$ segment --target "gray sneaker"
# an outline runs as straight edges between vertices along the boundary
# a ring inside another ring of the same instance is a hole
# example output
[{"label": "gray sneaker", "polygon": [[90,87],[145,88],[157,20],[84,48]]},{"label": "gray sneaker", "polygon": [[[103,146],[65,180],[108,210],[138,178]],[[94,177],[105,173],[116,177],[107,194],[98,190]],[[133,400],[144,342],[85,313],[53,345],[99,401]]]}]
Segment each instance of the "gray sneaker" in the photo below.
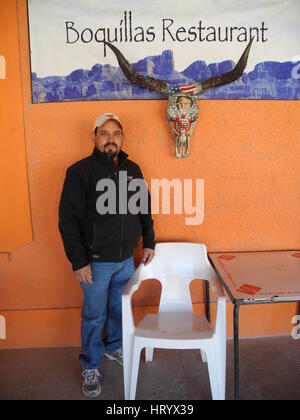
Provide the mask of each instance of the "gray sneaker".
[{"label": "gray sneaker", "polygon": [[84,395],[89,398],[93,398],[98,397],[101,393],[101,383],[100,381],[101,375],[97,369],[92,369],[94,370],[84,370],[82,374],[83,379],[82,390]]},{"label": "gray sneaker", "polygon": [[116,361],[119,365],[123,366],[123,356],[122,347],[114,352],[104,352],[103,354],[103,358],[107,360]]}]

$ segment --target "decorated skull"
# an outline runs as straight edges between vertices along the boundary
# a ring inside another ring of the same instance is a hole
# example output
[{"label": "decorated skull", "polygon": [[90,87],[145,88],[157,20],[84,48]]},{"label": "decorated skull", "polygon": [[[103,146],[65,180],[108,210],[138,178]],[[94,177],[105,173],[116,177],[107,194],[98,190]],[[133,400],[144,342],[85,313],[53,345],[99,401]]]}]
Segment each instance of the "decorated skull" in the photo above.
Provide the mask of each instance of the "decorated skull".
[{"label": "decorated skull", "polygon": [[154,90],[168,97],[167,118],[170,126],[170,130],[175,142],[175,153],[177,158],[183,158],[189,156],[190,146],[190,140],[194,131],[199,112],[197,101],[197,97],[209,89],[226,85],[232,83],[241,77],[247,64],[248,58],[253,41],[252,38],[239,61],[233,70],[220,76],[210,78],[204,81],[190,85],[178,85],[170,84],[166,81],[157,79],[150,76],[146,76],[138,74],[129,63],[122,54],[113,44],[106,42],[115,54],[122,70],[124,74],[131,83],[141,87]]},{"label": "decorated skull", "polygon": [[199,110],[196,97],[188,96],[185,94],[174,94],[169,96],[167,111],[167,118],[169,122],[171,133],[175,141],[176,147],[175,151],[177,158],[187,157],[189,153],[189,149],[190,139],[193,133],[198,116]]}]

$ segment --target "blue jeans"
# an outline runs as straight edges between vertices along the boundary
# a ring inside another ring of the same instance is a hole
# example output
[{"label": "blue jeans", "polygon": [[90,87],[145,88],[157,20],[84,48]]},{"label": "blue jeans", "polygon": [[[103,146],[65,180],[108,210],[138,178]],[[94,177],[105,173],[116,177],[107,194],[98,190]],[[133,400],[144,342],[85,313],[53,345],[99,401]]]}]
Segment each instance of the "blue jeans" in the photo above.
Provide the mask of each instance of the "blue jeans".
[{"label": "blue jeans", "polygon": [[[84,300],[82,314],[81,336],[82,346],[82,353],[80,356],[80,363],[84,369],[97,369],[104,351],[110,352],[114,352],[122,346],[122,307],[121,298],[126,285],[128,281],[134,273],[134,265],[133,257],[120,263],[91,263],[93,285],[81,284],[84,294]],[[102,333],[104,329],[105,340],[102,339]]]}]

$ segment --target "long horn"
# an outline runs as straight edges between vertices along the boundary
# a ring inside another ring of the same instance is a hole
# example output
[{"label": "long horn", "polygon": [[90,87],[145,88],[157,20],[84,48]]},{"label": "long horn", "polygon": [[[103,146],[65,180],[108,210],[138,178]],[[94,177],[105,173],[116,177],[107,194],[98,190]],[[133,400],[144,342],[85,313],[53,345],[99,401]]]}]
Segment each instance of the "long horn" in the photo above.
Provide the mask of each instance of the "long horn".
[{"label": "long horn", "polygon": [[222,75],[217,77],[210,78],[202,82],[197,85],[201,93],[209,89],[221,86],[232,83],[237,80],[241,77],[245,69],[247,64],[250,51],[254,38],[252,38],[249,43],[240,59],[238,63],[233,70]]},{"label": "long horn", "polygon": [[109,46],[116,56],[119,64],[124,74],[131,83],[137,85],[137,86],[154,90],[162,94],[167,95],[166,91],[168,86],[168,84],[166,81],[153,78],[154,77],[140,75],[136,72],[123,55],[115,46],[108,42],[105,42],[106,45]]}]

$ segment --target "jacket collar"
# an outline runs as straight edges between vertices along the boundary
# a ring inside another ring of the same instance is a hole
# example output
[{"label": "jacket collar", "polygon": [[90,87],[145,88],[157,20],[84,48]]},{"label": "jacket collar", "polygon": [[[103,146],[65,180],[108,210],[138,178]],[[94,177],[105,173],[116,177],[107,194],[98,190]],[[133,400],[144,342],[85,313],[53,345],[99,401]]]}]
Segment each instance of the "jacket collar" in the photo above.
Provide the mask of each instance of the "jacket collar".
[{"label": "jacket collar", "polygon": [[[100,151],[95,146],[92,155],[93,156],[102,164],[110,168],[114,167],[114,161],[113,157],[107,154]],[[123,162],[128,158],[128,155],[124,152],[121,150],[119,153],[118,157],[119,165]]]}]

